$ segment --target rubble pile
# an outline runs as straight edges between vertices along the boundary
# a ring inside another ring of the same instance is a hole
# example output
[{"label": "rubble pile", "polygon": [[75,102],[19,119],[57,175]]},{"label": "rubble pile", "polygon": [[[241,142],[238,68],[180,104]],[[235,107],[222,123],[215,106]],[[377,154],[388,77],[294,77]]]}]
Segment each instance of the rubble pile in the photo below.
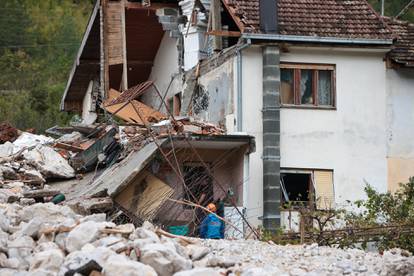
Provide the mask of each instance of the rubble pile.
[{"label": "rubble pile", "polygon": [[49,137],[23,132],[18,137],[12,144],[9,140],[0,146],[0,183],[6,183],[18,181],[32,187],[42,187],[47,179],[58,178],[65,179],[72,178],[76,175],[72,167],[68,164],[67,160],[51,147],[55,139]]},{"label": "rubble pile", "polygon": [[349,250],[321,247],[316,245],[304,246],[280,246],[252,240],[240,241],[204,240],[175,236],[161,230],[146,222],[140,228],[130,224],[116,225],[106,220],[106,214],[95,214],[87,216],[78,215],[68,207],[46,203],[39,203],[29,206],[14,204],[0,204],[0,275],[143,275],[147,276],[156,275],[164,276],[233,275],[251,276],[260,275],[339,275],[343,274],[358,275],[407,275],[414,270],[414,258],[407,253],[400,250],[392,250],[381,255],[353,249]]}]

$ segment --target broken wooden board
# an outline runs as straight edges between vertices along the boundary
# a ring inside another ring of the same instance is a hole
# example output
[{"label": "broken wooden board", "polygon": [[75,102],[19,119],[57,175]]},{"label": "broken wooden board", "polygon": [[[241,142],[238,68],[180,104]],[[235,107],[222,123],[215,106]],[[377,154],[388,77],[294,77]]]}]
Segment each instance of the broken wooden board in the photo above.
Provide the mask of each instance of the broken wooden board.
[{"label": "broken wooden board", "polygon": [[[131,123],[135,123],[139,125],[145,125],[151,122],[157,122],[167,118],[167,116],[148,106],[136,100],[132,100],[132,101],[116,113],[115,116],[120,118],[125,121]],[[104,103],[104,109],[110,113],[114,113],[125,104],[125,102],[113,105],[109,105],[110,102],[121,95],[121,93],[111,88],[108,94],[108,99]],[[140,116],[136,113],[135,109],[139,111]],[[141,121],[140,115],[143,119]]]}]

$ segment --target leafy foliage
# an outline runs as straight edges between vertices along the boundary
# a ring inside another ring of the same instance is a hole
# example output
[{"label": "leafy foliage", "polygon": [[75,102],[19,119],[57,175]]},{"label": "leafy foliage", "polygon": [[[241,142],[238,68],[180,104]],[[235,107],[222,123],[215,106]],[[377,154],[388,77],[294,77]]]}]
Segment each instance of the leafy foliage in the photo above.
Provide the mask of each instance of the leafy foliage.
[{"label": "leafy foliage", "polygon": [[[400,184],[400,189],[394,193],[378,193],[369,185],[364,189],[369,199],[356,202],[357,207],[361,208],[364,211],[356,213],[351,213],[346,216],[346,222],[349,227],[379,227],[381,235],[381,237],[375,240],[377,245],[380,250],[384,250],[398,247],[414,253],[414,232],[406,230],[414,227],[414,176],[405,184]],[[400,226],[392,231],[387,231],[387,226]],[[363,241],[365,245],[369,241],[369,237]]]},{"label": "leafy foliage", "polygon": [[90,13],[92,9],[93,0],[41,0],[1,0],[0,6],[0,121],[8,121],[20,129],[33,128],[40,132],[55,124],[64,124],[68,121],[69,115],[59,113],[59,103],[75,55],[79,46]]},{"label": "leafy foliage", "polygon": [[[385,11],[385,15],[388,16],[393,17],[397,16],[400,12],[411,0],[384,0]],[[412,5],[404,15],[402,15],[400,19],[407,20],[414,22],[414,5]],[[379,12],[381,9],[381,0],[369,0],[368,2]]]}]

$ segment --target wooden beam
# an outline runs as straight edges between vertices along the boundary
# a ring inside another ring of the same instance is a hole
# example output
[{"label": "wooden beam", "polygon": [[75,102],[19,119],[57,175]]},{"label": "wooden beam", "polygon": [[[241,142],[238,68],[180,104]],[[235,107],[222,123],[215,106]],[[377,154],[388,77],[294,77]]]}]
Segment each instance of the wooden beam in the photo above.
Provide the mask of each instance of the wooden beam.
[{"label": "wooden beam", "polygon": [[241,32],[237,31],[217,31],[213,30],[206,33],[209,35],[215,36],[232,37],[239,37],[241,36]]},{"label": "wooden beam", "polygon": [[[221,20],[221,1],[219,0],[212,0],[211,3],[211,23],[212,31],[214,31],[218,32],[222,31]],[[220,36],[214,36],[213,39],[213,49],[216,51],[221,51],[222,49],[222,37]]]},{"label": "wooden beam", "polygon": [[125,9],[125,0],[122,0],[121,10],[121,19],[122,23],[121,27],[122,31],[122,42],[123,66],[122,85],[123,90],[127,90],[128,88],[128,76],[127,59],[127,55],[126,36],[126,28]]}]

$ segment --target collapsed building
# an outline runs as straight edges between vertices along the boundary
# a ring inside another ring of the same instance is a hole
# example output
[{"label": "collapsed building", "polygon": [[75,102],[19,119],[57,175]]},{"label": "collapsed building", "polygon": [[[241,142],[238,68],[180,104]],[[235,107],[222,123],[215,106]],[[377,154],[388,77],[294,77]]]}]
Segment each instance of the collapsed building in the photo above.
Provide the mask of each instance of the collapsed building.
[{"label": "collapsed building", "polygon": [[[122,208],[137,217],[148,216],[170,225],[182,225],[194,210],[167,199],[184,199],[201,204],[230,196],[231,207],[238,210],[236,222],[262,225],[268,229],[291,225],[290,220],[297,220],[298,213],[280,210],[285,202],[312,204],[321,210],[335,208],[349,201],[363,198],[366,182],[383,192],[396,190],[398,182],[405,182],[414,170],[414,144],[408,137],[413,134],[412,114],[414,74],[413,28],[412,24],[380,16],[363,0],[341,1],[242,0],[120,1],[100,0],[96,2],[62,100],[61,110],[82,113],[83,123],[90,124],[116,117],[131,125],[156,129],[172,123],[175,133],[160,130],[156,139],[110,169],[88,186],[90,196],[105,189]],[[222,130],[212,135],[196,125],[176,125],[181,120],[195,120]],[[147,203],[150,209],[140,207],[154,190],[160,193],[157,203]],[[215,165],[227,159],[233,169],[216,169]],[[225,155],[233,151],[237,154],[233,157]],[[138,201],[137,194],[145,195]],[[173,155],[165,159],[165,153]]]}]

